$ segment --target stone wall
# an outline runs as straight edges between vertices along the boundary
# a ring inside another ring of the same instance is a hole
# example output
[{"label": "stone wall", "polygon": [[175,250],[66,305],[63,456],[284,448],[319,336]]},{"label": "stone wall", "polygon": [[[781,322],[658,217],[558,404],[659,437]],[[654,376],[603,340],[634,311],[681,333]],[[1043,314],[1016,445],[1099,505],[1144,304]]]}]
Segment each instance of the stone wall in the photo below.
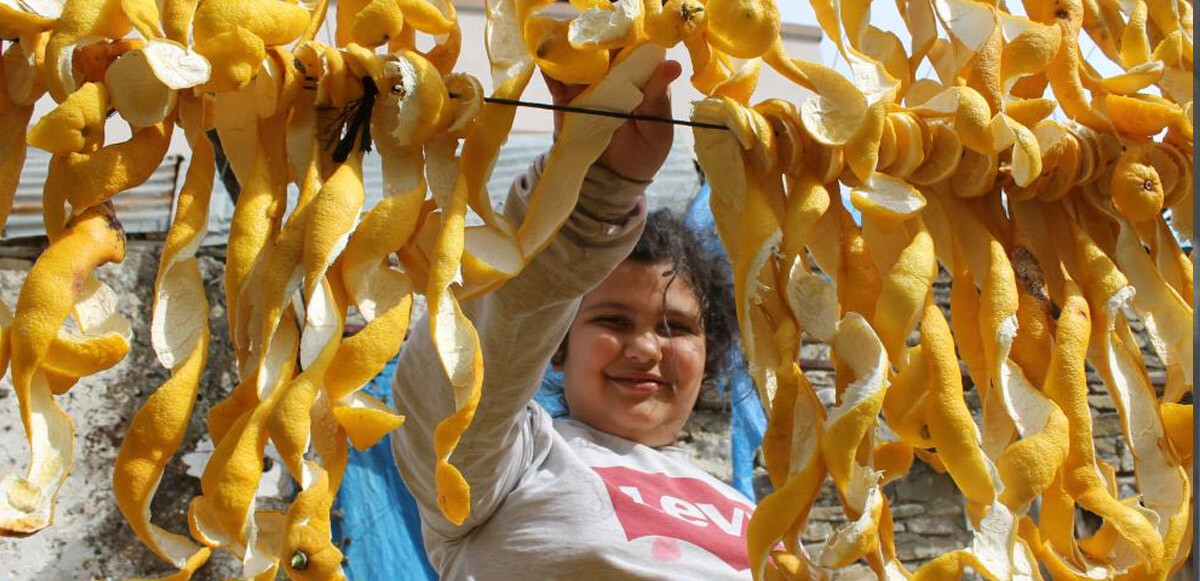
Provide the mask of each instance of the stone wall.
[{"label": "stone wall", "polygon": [[[59,500],[56,523],[49,529],[27,539],[0,539],[0,580],[111,579],[166,573],[170,570],[140,544],[118,513],[110,488],[111,468],[129,419],[140,404],[169,374],[156,361],[149,343],[150,308],[161,240],[130,240],[125,263],[103,267],[98,275],[122,297],[121,310],[134,324],[134,344],[130,356],[113,369],[85,379],[58,400],[76,423],[76,462]],[[902,561],[914,565],[969,543],[961,498],[948,477],[917,461],[907,477],[886,487],[896,523],[896,539]],[[210,320],[213,342],[193,417],[201,418],[232,389],[235,379],[223,305],[222,277],[223,247],[202,248],[199,260],[211,306]],[[186,530],[186,502],[199,492],[198,471],[211,444],[202,438],[200,421],[193,421],[178,457],[169,464],[153,507],[156,522],[171,531]],[[695,450],[697,464],[726,480],[730,479],[728,414],[719,398],[708,397],[681,434],[681,444]],[[1132,480],[1132,459],[1121,435],[1115,408],[1101,385],[1095,383],[1091,397],[1098,453],[1117,467],[1120,480],[1127,486]],[[28,453],[9,378],[0,381],[0,474],[24,470]],[[19,288],[42,245],[32,241],[0,245],[0,300],[15,307]],[[815,507],[804,540],[811,546],[819,545],[844,518],[829,484]],[[223,553],[197,575],[197,580],[221,579],[236,573],[236,564]],[[826,370],[810,370],[809,377],[827,406],[833,402],[832,374]],[[260,491],[264,505],[283,504],[289,486],[270,483]],[[805,359],[828,360],[823,346],[805,346]],[[866,572],[860,566],[841,578],[859,578]],[[271,478],[282,473],[277,464],[267,472]],[[938,296],[945,300],[945,280],[939,283]],[[766,488],[765,472],[759,469],[758,482]]]}]

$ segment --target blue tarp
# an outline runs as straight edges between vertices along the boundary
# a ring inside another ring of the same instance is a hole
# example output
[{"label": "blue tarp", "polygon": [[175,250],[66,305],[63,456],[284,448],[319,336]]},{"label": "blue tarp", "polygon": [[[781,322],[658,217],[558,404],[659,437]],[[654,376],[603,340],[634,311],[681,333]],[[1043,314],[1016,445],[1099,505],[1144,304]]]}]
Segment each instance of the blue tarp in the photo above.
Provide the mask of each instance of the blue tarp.
[{"label": "blue tarp", "polygon": [[[750,377],[746,372],[746,365],[740,347],[731,349],[728,376],[722,386],[731,404],[731,435],[733,474],[731,485],[750,499],[756,499],[753,485],[754,453],[761,443],[766,424],[766,418],[756,390]],[[709,251],[728,260],[715,232],[715,225],[709,204],[710,186],[705,183],[690,204],[685,215],[685,222],[705,239]]]},{"label": "blue tarp", "polygon": [[[347,559],[345,569],[350,581],[425,581],[438,579],[424,553],[417,506],[404,485],[396,469],[388,436],[364,453],[351,449],[348,466],[334,505],[336,518],[331,521],[334,541],[340,544]],[[394,358],[364,390],[391,406],[391,385],[396,363]]]},{"label": "blue tarp", "polygon": [[[351,581],[425,581],[437,578],[424,553],[417,507],[396,471],[389,436],[365,452],[350,451],[349,464],[335,503],[333,537],[347,557],[346,572]],[[766,422],[756,391],[747,373],[740,349],[732,349],[729,378],[720,386],[730,400],[733,486],[751,499],[755,498],[752,478],[754,452],[760,445]],[[711,249],[721,256],[725,255],[714,233],[713,221],[708,202],[710,189],[705,184],[688,209],[684,220],[710,241]],[[553,416],[566,414],[561,397],[561,374],[548,369],[546,380],[534,399]],[[364,389],[391,406],[391,383],[396,363],[395,359]]]}]

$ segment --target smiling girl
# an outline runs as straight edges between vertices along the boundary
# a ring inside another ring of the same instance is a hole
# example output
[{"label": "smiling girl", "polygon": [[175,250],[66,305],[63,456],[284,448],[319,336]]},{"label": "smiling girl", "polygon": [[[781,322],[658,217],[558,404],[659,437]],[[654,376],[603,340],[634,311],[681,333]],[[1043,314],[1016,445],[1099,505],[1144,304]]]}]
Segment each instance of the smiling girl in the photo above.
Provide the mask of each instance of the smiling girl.
[{"label": "smiling girl", "polygon": [[[631,121],[617,130],[608,148],[587,174],[573,213],[551,244],[516,277],[492,293],[463,307],[479,330],[486,368],[481,402],[474,420],[451,458],[471,485],[471,514],[460,527],[446,520],[437,508],[433,435],[436,424],[454,410],[453,395],[429,339],[428,324],[416,324],[402,354],[394,390],[398,410],[408,421],[392,438],[398,467],[421,509],[423,534],[430,561],[444,579],[750,579],[744,534],[754,506],[737,491],[694,466],[674,441],[691,413],[705,377],[714,373],[728,348],[733,327],[730,290],[717,265],[679,219],[661,211],[646,217],[644,189],[663,163],[671,144],[671,125]],[[678,62],[666,61],[647,83],[638,113],[669,117],[668,84],[680,74]],[[568,417],[554,420],[531,400],[550,361],[561,370]],[[519,224],[543,165],[541,159],[515,183],[504,208],[510,220]],[[579,89],[548,82],[556,102],[565,104]]]}]

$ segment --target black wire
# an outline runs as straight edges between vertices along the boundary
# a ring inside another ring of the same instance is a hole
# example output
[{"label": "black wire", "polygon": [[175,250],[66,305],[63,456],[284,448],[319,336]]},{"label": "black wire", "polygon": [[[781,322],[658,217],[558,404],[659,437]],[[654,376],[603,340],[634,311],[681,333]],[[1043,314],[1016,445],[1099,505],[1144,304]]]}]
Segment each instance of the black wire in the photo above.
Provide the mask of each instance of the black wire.
[{"label": "black wire", "polygon": [[721,124],[682,120],[670,118],[602,110],[582,108],[563,105],[555,105],[495,97],[484,97],[485,102],[514,106],[520,106],[548,110],[553,110],[616,118],[664,123],[712,129],[729,130],[726,126]]}]

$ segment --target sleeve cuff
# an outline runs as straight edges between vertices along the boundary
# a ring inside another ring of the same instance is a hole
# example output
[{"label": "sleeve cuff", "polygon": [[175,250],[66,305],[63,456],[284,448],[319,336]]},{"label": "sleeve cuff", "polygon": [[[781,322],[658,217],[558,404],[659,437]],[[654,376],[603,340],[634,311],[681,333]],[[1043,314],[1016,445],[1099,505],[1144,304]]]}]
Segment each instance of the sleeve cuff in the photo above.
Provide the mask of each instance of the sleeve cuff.
[{"label": "sleeve cuff", "polygon": [[626,225],[630,220],[644,212],[645,200],[644,193],[651,182],[634,180],[623,177],[607,168],[593,164],[586,174],[581,188],[577,211],[598,222],[620,226]]}]

